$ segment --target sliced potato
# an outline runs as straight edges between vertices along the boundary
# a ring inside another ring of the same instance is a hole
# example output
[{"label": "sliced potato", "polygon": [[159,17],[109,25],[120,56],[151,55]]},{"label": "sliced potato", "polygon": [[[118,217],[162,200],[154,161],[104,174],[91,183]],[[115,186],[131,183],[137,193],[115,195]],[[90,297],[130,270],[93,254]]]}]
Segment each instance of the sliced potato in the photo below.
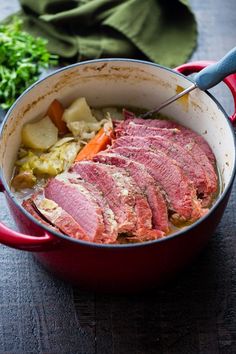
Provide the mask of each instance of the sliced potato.
[{"label": "sliced potato", "polygon": [[66,109],[65,110],[62,118],[67,124],[71,122],[78,121],[95,122],[97,121],[95,117],[92,114],[91,110],[84,97],[81,97],[77,99]]},{"label": "sliced potato", "polygon": [[42,150],[46,150],[57,142],[58,138],[58,130],[56,126],[52,123],[51,119],[47,116],[46,117],[42,119],[39,121],[32,123],[25,124],[22,130],[22,144],[26,147]]}]

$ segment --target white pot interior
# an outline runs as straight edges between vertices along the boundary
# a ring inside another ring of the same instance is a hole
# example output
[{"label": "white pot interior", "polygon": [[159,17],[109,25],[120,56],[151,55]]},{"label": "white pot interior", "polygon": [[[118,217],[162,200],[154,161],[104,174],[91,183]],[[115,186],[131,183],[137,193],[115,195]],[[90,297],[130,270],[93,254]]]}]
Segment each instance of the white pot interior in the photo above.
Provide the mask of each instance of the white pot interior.
[{"label": "white pot interior", "polygon": [[[38,83],[20,98],[8,115],[8,119],[3,128],[0,143],[0,166],[5,179],[9,184],[21,137],[21,129],[25,123],[38,117],[42,117],[53,99],[57,98],[66,106],[79,96],[85,96],[90,106],[118,106],[127,107],[132,106],[141,108],[152,109],[176,93],[177,84],[186,89],[190,84],[189,80],[169,70],[151,64],[125,60],[104,60],[76,65],[58,72]],[[162,112],[180,123],[194,130],[205,137],[215,154],[222,181],[222,190],[226,187],[233,172],[235,161],[235,151],[233,133],[228,124],[225,116],[216,103],[205,93],[199,90],[195,90],[189,94],[188,99],[177,101]]]}]

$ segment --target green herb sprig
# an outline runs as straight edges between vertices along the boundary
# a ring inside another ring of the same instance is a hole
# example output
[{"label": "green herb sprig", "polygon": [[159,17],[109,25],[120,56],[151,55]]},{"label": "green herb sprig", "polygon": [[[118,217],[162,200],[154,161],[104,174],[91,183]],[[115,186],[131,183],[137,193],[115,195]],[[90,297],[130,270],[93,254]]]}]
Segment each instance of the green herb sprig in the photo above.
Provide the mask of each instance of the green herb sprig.
[{"label": "green herb sprig", "polygon": [[14,18],[12,22],[8,24],[0,25],[0,107],[6,110],[12,105],[15,100],[28,86],[37,81],[42,70],[47,68],[51,65],[56,65],[58,61],[58,56],[50,54],[46,48],[47,42],[44,38],[36,38],[27,33],[22,30],[22,21],[16,18]]}]

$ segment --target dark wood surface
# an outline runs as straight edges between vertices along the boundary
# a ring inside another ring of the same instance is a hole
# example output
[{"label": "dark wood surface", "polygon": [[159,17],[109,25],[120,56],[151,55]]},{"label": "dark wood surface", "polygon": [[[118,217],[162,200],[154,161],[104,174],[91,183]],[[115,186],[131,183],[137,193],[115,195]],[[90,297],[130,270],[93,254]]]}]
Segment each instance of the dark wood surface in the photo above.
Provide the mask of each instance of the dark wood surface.
[{"label": "dark wood surface", "polygon": [[[187,354],[202,353],[207,354],[228,353],[236,353],[236,196],[236,184],[234,184],[232,195],[222,221],[208,246],[195,263],[169,284],[149,293],[130,296],[116,296],[96,294],[82,291],[58,280],[43,270],[35,261],[31,254],[0,246],[0,354],[55,354],[95,354],[131,354],[174,353]],[[199,33],[198,46],[191,60],[202,59],[218,59],[228,50],[236,44],[235,18],[236,12],[236,0],[230,0],[191,0],[192,8],[197,17]],[[221,85],[213,92],[228,112],[232,111],[232,100],[227,90]],[[14,228],[14,224],[6,206],[4,196],[0,194],[0,220]],[[17,9],[17,0],[6,1],[0,0],[0,19]]]}]

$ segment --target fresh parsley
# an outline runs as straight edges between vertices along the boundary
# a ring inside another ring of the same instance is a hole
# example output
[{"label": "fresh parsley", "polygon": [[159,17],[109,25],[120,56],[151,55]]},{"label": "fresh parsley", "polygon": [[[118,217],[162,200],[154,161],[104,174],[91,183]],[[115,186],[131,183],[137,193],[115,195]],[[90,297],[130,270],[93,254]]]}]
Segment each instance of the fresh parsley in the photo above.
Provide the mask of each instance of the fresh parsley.
[{"label": "fresh parsley", "polygon": [[42,69],[48,68],[51,65],[56,65],[58,57],[49,53],[46,47],[47,41],[42,38],[36,38],[27,33],[22,30],[22,21],[16,18],[15,17],[11,23],[0,25],[0,107],[4,109],[8,109],[19,95],[30,85],[38,79]]}]

